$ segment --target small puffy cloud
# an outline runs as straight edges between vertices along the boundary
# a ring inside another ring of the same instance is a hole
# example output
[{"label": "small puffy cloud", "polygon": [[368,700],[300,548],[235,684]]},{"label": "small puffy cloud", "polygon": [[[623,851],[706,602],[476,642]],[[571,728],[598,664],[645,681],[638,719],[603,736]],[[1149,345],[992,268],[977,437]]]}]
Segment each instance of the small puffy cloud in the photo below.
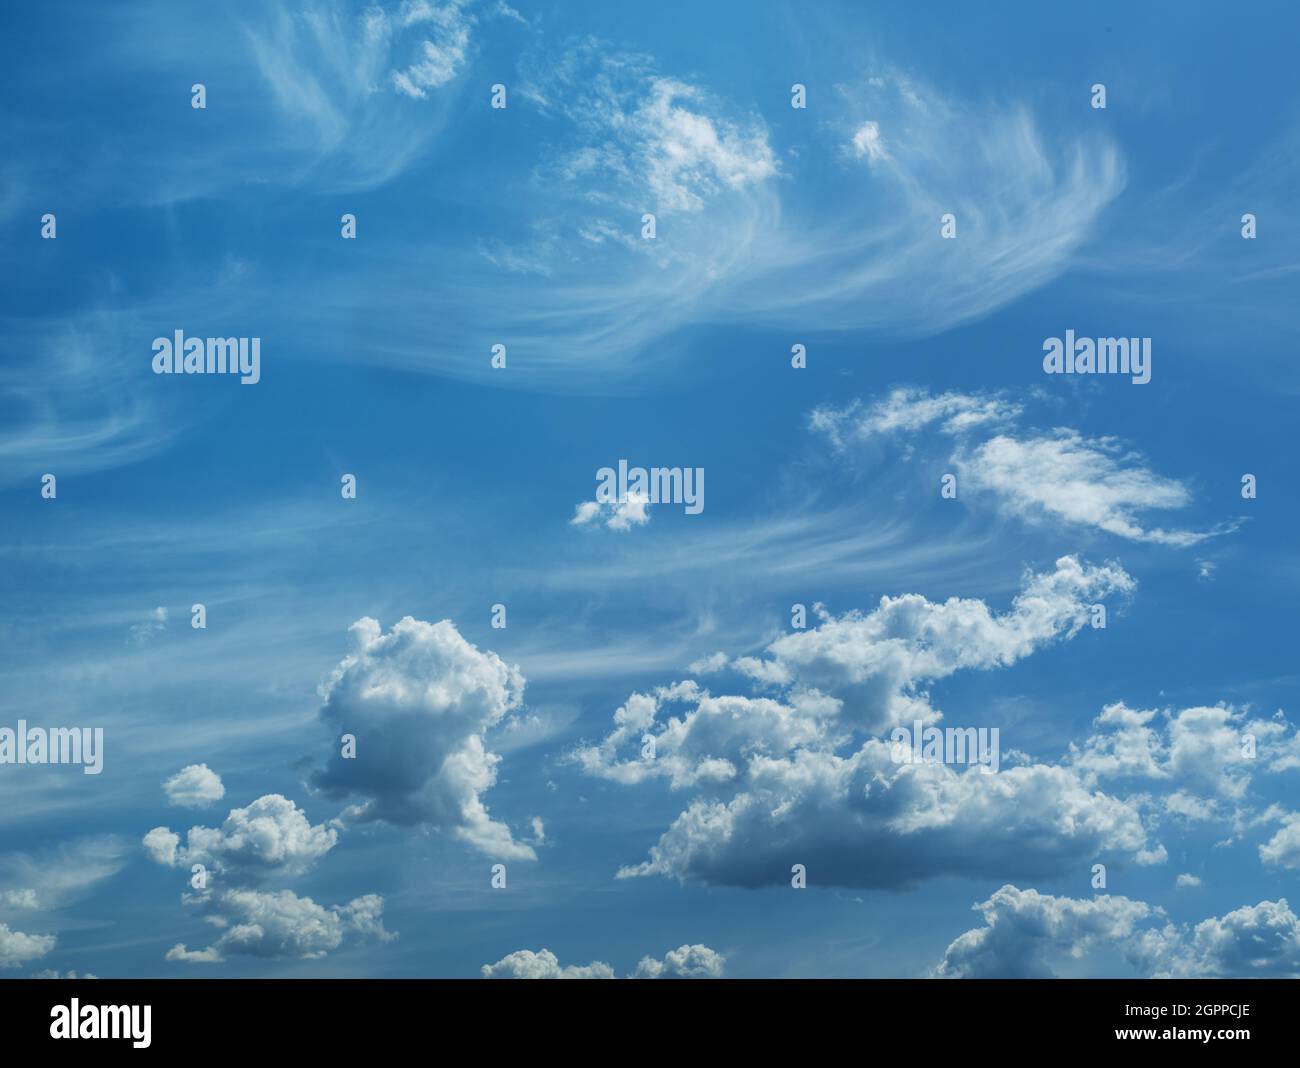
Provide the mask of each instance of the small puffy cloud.
[{"label": "small puffy cloud", "polygon": [[218,963],[232,956],[284,959],[316,959],[339,947],[349,933],[390,942],[395,936],[384,929],[382,922],[383,898],[373,894],[357,898],[345,905],[326,908],[286,890],[269,892],[247,889],[234,889],[186,897],[186,903],[199,908],[208,919],[224,929],[220,937],[210,946],[200,950],[190,950],[181,942],[166,953],[166,960],[190,963]]},{"label": "small puffy cloud", "polygon": [[225,795],[225,789],[219,775],[203,764],[187,766],[165,781],[163,787],[171,805],[187,807],[206,807],[220,800]]},{"label": "small puffy cloud", "polygon": [[57,939],[52,935],[33,935],[11,929],[8,925],[0,922],[0,968],[16,968],[31,960],[45,956],[54,946]]},{"label": "small puffy cloud", "polygon": [[1198,887],[1203,883],[1200,877],[1190,873],[1182,873],[1177,876],[1175,885],[1180,888],[1191,888]]},{"label": "small puffy cloud", "polygon": [[871,162],[878,162],[886,158],[888,154],[882,142],[878,124],[874,121],[865,121],[855,132],[851,141],[852,153],[859,158],[866,158]]},{"label": "small puffy cloud", "polygon": [[628,492],[625,500],[607,502],[589,501],[579,502],[569,524],[577,526],[597,525],[602,522],[610,530],[625,532],[636,526],[645,526],[650,520],[648,495]]},{"label": "small puffy cloud", "polygon": [[491,818],[482,796],[496,783],[498,755],[488,750],[484,736],[521,703],[525,680],[517,668],[467,642],[449,620],[431,624],[407,616],[385,634],[376,620],[365,617],[350,627],[354,650],[340,662],[323,688],[320,716],[335,740],[348,733],[356,738],[356,756],[347,759],[336,746],[328,762],[311,775],[311,784],[329,798],[354,800],[343,816],[350,822],[384,821],[407,826],[420,824],[449,832],[489,856],[511,859],[536,859],[532,847],[515,840],[508,826]]},{"label": "small puffy cloud", "polygon": [[180,845],[180,836],[164,827],[155,828],[146,834],[143,844],[151,859],[166,866],[187,868],[198,862],[211,870],[246,879],[299,874],[309,869],[337,843],[337,830],[323,825],[313,826],[294,802],[277,793],[260,797],[247,807],[232,809],[220,828],[196,826],[189,829],[184,847]]},{"label": "small puffy cloud", "polygon": [[726,653],[719,651],[696,660],[689,665],[689,671],[694,675],[702,675],[716,673],[726,669],[730,660]]},{"label": "small puffy cloud", "polygon": [[[597,961],[586,965],[561,966],[555,953],[543,948],[538,952],[522,950],[509,954],[496,963],[481,967],[482,978],[492,979],[613,979],[617,976],[609,964]],[[719,978],[723,974],[725,958],[706,945],[685,945],[668,952],[661,961],[646,955],[629,978],[665,979],[672,978]]]},{"label": "small puffy cloud", "polygon": [[1006,884],[987,900],[973,907],[982,914],[985,926],[967,932],[952,942],[934,973],[941,978],[1049,978],[1055,976],[1048,962],[1051,956],[1078,958],[1098,943],[1116,943],[1132,936],[1138,924],[1157,911],[1147,904],[1116,895],[1105,895],[1083,900],[1052,896]]},{"label": "small puffy cloud", "polygon": [[561,966],[555,954],[544,948],[538,952],[522,950],[510,954],[494,964],[481,966],[482,977],[488,979],[612,979],[616,976],[609,964],[596,962],[581,966]]},{"label": "small puffy cloud", "polygon": [[663,959],[659,960],[646,956],[639,962],[634,977],[654,979],[675,978],[721,978],[724,972],[725,957],[703,944],[682,946],[667,953]]}]

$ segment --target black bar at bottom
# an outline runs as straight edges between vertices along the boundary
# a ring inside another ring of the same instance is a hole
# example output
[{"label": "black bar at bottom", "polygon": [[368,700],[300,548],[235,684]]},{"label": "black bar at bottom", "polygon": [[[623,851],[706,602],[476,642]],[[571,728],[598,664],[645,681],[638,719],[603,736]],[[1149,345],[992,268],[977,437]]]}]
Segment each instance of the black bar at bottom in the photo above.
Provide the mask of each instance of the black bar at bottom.
[{"label": "black bar at bottom", "polygon": [[598,1059],[635,1049],[697,1059],[712,1052],[732,1058],[749,1047],[769,1058],[782,1055],[855,1057],[899,1047],[942,1051],[989,1050],[1042,1042],[1041,1055],[1109,1050],[1184,1054],[1198,1048],[1218,1056],[1291,1049],[1297,987],[1289,980],[1073,981],[969,981],[893,980],[549,982],[417,979],[413,980],[187,980],[5,981],[0,984],[0,1017],[8,1063],[19,1050],[38,1055],[78,1052],[93,1056],[112,1045],[132,1055],[289,1052],[337,1055],[398,1049],[393,1043],[440,1043],[422,1047],[431,1055],[477,1058],[514,1050]]}]

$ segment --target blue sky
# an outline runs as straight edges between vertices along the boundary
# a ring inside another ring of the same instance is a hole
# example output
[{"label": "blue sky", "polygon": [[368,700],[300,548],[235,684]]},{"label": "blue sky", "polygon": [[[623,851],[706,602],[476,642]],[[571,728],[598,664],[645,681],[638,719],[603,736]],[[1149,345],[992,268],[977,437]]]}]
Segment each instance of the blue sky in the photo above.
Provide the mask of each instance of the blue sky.
[{"label": "blue sky", "polygon": [[[1280,6],[1128,6],[915,5],[430,3],[59,4],[7,9],[1,38],[0,303],[0,724],[103,728],[104,768],[0,764],[0,974],[342,976],[612,975],[887,976],[1300,975],[1300,922],[1290,903],[1300,862],[1295,421],[1300,118],[1289,52],[1300,17]],[[595,507],[597,470],[619,463],[704,470],[706,506]],[[940,727],[998,728],[1002,768],[896,764],[889,732],[918,720]],[[260,338],[261,379],[152,373],[153,339],[189,335]],[[1152,377],[1043,374],[1045,339],[1150,337]]]}]

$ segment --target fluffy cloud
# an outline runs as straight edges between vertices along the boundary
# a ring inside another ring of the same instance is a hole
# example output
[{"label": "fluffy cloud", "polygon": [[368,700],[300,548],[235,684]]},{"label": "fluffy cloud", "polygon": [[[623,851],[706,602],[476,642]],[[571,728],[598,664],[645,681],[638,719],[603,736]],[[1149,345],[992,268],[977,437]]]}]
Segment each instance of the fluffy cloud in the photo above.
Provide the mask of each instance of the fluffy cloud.
[{"label": "fluffy cloud", "polygon": [[220,800],[225,795],[225,789],[220,777],[204,764],[187,766],[164,782],[163,786],[171,805],[187,807],[206,807]]},{"label": "fluffy cloud", "polygon": [[1078,962],[1099,949],[1121,954],[1143,975],[1162,978],[1293,977],[1300,974],[1300,921],[1284,898],[1239,908],[1221,917],[1211,917],[1189,928],[1167,922],[1161,909],[1119,896],[1101,895],[1086,900],[1057,897],[1007,885],[974,908],[983,915],[984,926],[964,933],[951,943],[934,974],[951,978],[1028,978],[1053,976],[1052,963],[1068,959]]},{"label": "fluffy cloud", "polygon": [[1097,728],[1084,742],[1071,744],[1068,763],[1090,781],[1140,779],[1156,784],[1177,784],[1177,789],[1168,796],[1167,805],[1169,812],[1192,819],[1214,818],[1226,810],[1219,802],[1242,802],[1256,770],[1282,771],[1282,757],[1292,749],[1297,735],[1286,721],[1277,717],[1267,720],[1251,717],[1246,709],[1228,705],[1198,706],[1177,710],[1134,710],[1121,701],[1106,706],[1093,724]]},{"label": "fluffy cloud", "polygon": [[691,680],[633,695],[614,713],[614,728],[601,742],[577,747],[571,757],[588,774],[626,785],[662,778],[673,789],[699,793],[652,847],[647,861],[620,869],[620,877],[654,875],[746,886],[786,883],[793,864],[805,864],[811,881],[825,886],[900,887],[943,874],[1031,877],[1062,871],[1100,853],[1118,853],[1140,863],[1160,862],[1164,849],[1151,843],[1140,809],[1096,788],[1096,773],[1071,764],[1027,763],[992,774],[945,764],[898,764],[884,740],[860,738],[896,724],[939,720],[922,686],[963,669],[992,669],[1013,663],[1050,641],[1078,633],[1090,602],[1132,587],[1132,580],[1116,566],[1093,567],[1064,556],[1049,573],[1029,574],[1008,612],[996,614],[982,601],[957,599],[937,604],[919,596],[885,597],[873,612],[833,617],[823,611],[820,626],[776,639],[763,658],[741,658],[732,668],[779,692],[774,696],[712,695]]},{"label": "fluffy cloud", "polygon": [[1155,977],[1185,978],[1268,977],[1300,977],[1300,920],[1284,898],[1241,907],[1221,917],[1205,919],[1190,930],[1170,927],[1141,939],[1131,953]]},{"label": "fluffy cloud", "polygon": [[401,825],[422,824],[450,832],[487,855],[509,859],[536,859],[531,847],[515,840],[507,826],[491,818],[481,796],[495,784],[500,757],[487,750],[483,736],[521,702],[525,681],[518,669],[465,641],[450,621],[431,623],[405,617],[384,634],[376,620],[365,618],[352,625],[353,651],[341,661],[322,690],[321,718],[335,740],[348,733],[356,737],[356,757],[345,758],[337,746],[327,764],[312,774],[311,784],[331,799],[355,799],[344,815],[351,822],[382,820]]},{"label": "fluffy cloud", "polygon": [[652,847],[648,861],[619,870],[619,877],[657,875],[742,886],[788,884],[794,863],[805,865],[810,884],[896,889],[942,875],[1039,877],[1062,873],[1101,853],[1118,853],[1148,864],[1163,857],[1158,847],[1150,847],[1140,813],[1118,799],[1086,787],[1068,769],[1046,765],[1006,768],[994,775],[937,764],[900,764],[893,761],[888,744],[871,740],[850,757],[800,750],[781,760],[756,755],[747,766],[742,788],[729,802],[700,798],[691,803]]},{"label": "fluffy cloud", "polygon": [[612,979],[616,977],[611,966],[601,961],[582,966],[561,966],[555,954],[544,947],[540,952],[525,950],[513,952],[492,965],[482,965],[481,976],[488,979]]},{"label": "fluffy cloud", "polygon": [[608,529],[624,532],[635,526],[644,526],[650,521],[649,498],[643,494],[629,493],[623,502],[583,501],[576,506],[574,515],[570,521],[570,525],[581,526],[598,524],[602,521]]},{"label": "fluffy cloud", "polygon": [[354,934],[389,941],[396,937],[385,930],[382,923],[383,899],[377,895],[366,895],[341,906],[327,908],[287,890],[269,892],[247,889],[235,889],[186,897],[187,903],[200,909],[209,921],[225,929],[216,942],[203,950],[190,950],[181,942],[166,953],[166,960],[193,963],[217,963],[235,955],[282,959],[315,959],[339,947],[347,935]]},{"label": "fluffy cloud", "polygon": [[654,979],[673,978],[722,978],[725,965],[725,957],[703,944],[682,946],[667,953],[662,961],[646,956],[639,962],[634,977]]},{"label": "fluffy cloud", "polygon": [[16,968],[29,961],[43,956],[54,947],[56,940],[54,935],[32,935],[11,929],[5,923],[0,923],[0,968]]},{"label": "fluffy cloud", "polygon": [[324,825],[313,826],[294,802],[278,794],[260,797],[247,807],[232,809],[220,828],[196,826],[189,829],[185,846],[180,846],[180,836],[164,827],[153,828],[144,838],[145,851],[157,863],[171,867],[188,867],[198,862],[211,870],[245,879],[302,874],[337,844],[337,831]]},{"label": "fluffy cloud", "polygon": [[[543,948],[539,953],[523,949],[510,954],[494,964],[482,966],[482,978],[496,979],[616,979],[614,968],[603,962],[593,962],[587,965],[561,966],[555,953]],[[631,978],[652,979],[685,978],[720,978],[723,974],[726,958],[706,945],[684,945],[668,952],[662,960],[646,956],[639,963]]]},{"label": "fluffy cloud", "polygon": [[1088,619],[1089,606],[1112,594],[1130,592],[1136,583],[1117,565],[1091,566],[1069,556],[1057,560],[1053,571],[1028,575],[1009,612],[998,615],[981,600],[954,598],[938,604],[916,594],[882,598],[878,607],[869,613],[851,612],[837,618],[821,611],[821,625],[785,635],[768,646],[768,659],[742,658],[732,665],[755,680],[831,692],[843,698],[847,717],[874,732],[921,716],[919,686],[964,669],[987,669],[1009,666],[1057,638],[1073,638]]},{"label": "fluffy cloud", "polygon": [[1159,911],[1146,904],[1119,896],[1105,895],[1083,900],[1046,895],[1005,885],[987,900],[973,907],[982,914],[985,926],[965,933],[950,944],[935,974],[943,978],[1053,978],[1048,957],[1053,954],[1079,957],[1099,942],[1114,943],[1133,936],[1137,924]]}]

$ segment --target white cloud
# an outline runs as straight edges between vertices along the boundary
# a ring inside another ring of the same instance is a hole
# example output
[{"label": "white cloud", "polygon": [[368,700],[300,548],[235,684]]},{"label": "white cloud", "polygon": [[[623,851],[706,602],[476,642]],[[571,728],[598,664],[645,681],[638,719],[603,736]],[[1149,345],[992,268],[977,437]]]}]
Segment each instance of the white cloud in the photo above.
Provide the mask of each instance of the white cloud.
[{"label": "white cloud", "polygon": [[483,965],[481,971],[482,977],[488,979],[612,979],[616,976],[609,964],[596,962],[581,966],[561,966],[555,954],[544,947],[540,952],[522,950],[509,954],[493,965]]},{"label": "white cloud", "polygon": [[205,764],[187,766],[164,782],[163,786],[171,805],[189,807],[206,807],[220,800],[225,795],[225,789],[220,777]]},{"label": "white cloud", "polygon": [[578,504],[570,521],[570,525],[581,526],[591,525],[604,521],[604,525],[609,529],[620,532],[629,531],[633,526],[645,526],[650,520],[648,495],[630,492],[624,501],[614,502],[585,501]]},{"label": "white cloud", "polygon": [[56,940],[54,935],[32,935],[13,930],[4,923],[0,923],[0,968],[14,968],[45,955],[54,947]]},{"label": "white cloud", "polygon": [[634,977],[654,979],[673,978],[720,978],[724,973],[725,957],[703,944],[682,946],[667,953],[662,961],[646,956],[639,962]]},{"label": "white cloud", "polygon": [[337,831],[324,825],[313,826],[294,802],[276,793],[259,798],[246,807],[232,809],[220,829],[196,826],[189,829],[185,846],[181,848],[179,836],[164,827],[153,828],[144,838],[144,846],[151,859],[163,865],[187,868],[198,862],[213,871],[243,878],[302,874],[337,844]]},{"label": "white cloud", "polygon": [[984,926],[967,932],[951,942],[934,974],[954,978],[1023,978],[1052,976],[1060,962],[1086,963],[1088,955],[1102,950],[1121,954],[1143,975],[1155,978],[1226,978],[1293,977],[1300,974],[1300,921],[1283,898],[1240,908],[1220,917],[1208,918],[1190,928],[1168,922],[1162,909],[1110,893],[1083,900],[1048,895],[1007,885],[974,908],[983,915]]},{"label": "white cloud", "polygon": [[[584,965],[561,966],[556,954],[544,948],[538,952],[522,950],[510,954],[495,963],[481,967],[482,978],[491,979],[613,979],[617,976],[609,964],[597,961]],[[724,972],[725,958],[706,945],[684,945],[668,952],[661,961],[646,955],[629,978],[654,979],[683,978],[720,978]]]},{"label": "white cloud", "polygon": [[955,466],[964,500],[977,500],[980,493],[989,494],[1003,512],[1027,522],[1057,521],[1068,525],[1092,527],[1126,539],[1185,548],[1232,529],[1230,525],[1208,532],[1151,528],[1140,518],[1145,511],[1182,509],[1191,502],[1191,493],[1183,482],[1155,474],[1140,454],[1125,448],[1113,437],[1089,437],[1072,428],[1057,428],[1049,432],[1021,431],[1014,426],[1023,414],[1023,406],[999,394],[949,392],[934,396],[921,389],[898,388],[868,406],[857,401],[843,408],[818,407],[808,416],[810,429],[825,436],[837,450],[878,438],[906,435],[931,427],[957,441],[950,462]]},{"label": "white cloud", "polygon": [[1098,943],[1117,943],[1134,935],[1137,924],[1159,911],[1144,903],[1116,895],[1105,894],[1083,900],[1052,896],[1006,884],[987,900],[973,907],[982,914],[985,926],[966,932],[950,944],[935,974],[943,978],[1051,978],[1054,974],[1048,963],[1051,955],[1079,958]]},{"label": "white cloud", "polygon": [[1192,888],[1201,886],[1202,882],[1201,878],[1191,873],[1181,873],[1176,877],[1175,885],[1180,888]]},{"label": "white cloud", "polygon": [[[407,616],[385,634],[377,621],[365,617],[352,625],[353,651],[340,662],[323,688],[320,718],[329,726],[334,748],[328,763],[311,775],[312,784],[332,799],[356,798],[343,817],[352,822],[382,820],[401,825],[422,824],[449,832],[490,856],[512,859],[536,859],[531,847],[514,839],[508,826],[492,819],[481,797],[495,784],[500,757],[487,749],[483,736],[521,703],[525,680],[517,668],[467,642],[449,620],[431,624]],[[356,758],[344,758],[336,741],[345,733],[356,736]]]},{"label": "white cloud", "polygon": [[[942,874],[983,875],[1059,872],[1101,851],[1119,852],[1142,864],[1161,862],[1164,848],[1150,843],[1140,810],[1097,789],[1086,773],[1072,766],[1026,763],[992,775],[939,764],[896,764],[888,744],[876,738],[856,739],[900,723],[938,720],[923,685],[964,669],[988,670],[1009,665],[1050,641],[1076,635],[1091,600],[1132,587],[1128,575],[1113,565],[1097,568],[1064,556],[1051,572],[1029,575],[1009,611],[997,615],[982,601],[953,598],[939,604],[915,595],[884,599],[874,612],[832,617],[822,609],[820,626],[776,639],[765,658],[740,658],[731,667],[780,691],[780,697],[713,696],[690,680],[632,696],[614,713],[614,728],[600,743],[578,747],[571,756],[588,774],[626,785],[661,778],[673,789],[699,791],[641,863],[621,869],[620,877],[655,875],[747,886],[788,883],[792,863],[806,864],[811,880],[822,885],[899,887]],[[652,756],[643,749],[647,733],[655,742]]]},{"label": "white cloud", "polygon": [[186,900],[225,929],[214,944],[202,950],[190,950],[181,942],[166,953],[167,960],[191,963],[217,963],[235,955],[282,959],[316,959],[339,947],[349,933],[389,941],[396,937],[385,930],[382,924],[383,898],[372,894],[355,899],[346,905],[327,908],[287,890],[269,892],[247,889],[232,889],[208,894],[188,896]]},{"label": "white cloud", "polygon": [[854,134],[851,142],[853,154],[859,158],[865,157],[871,162],[878,162],[887,158],[888,154],[882,141],[878,124],[873,121],[867,121],[860,126]]}]

